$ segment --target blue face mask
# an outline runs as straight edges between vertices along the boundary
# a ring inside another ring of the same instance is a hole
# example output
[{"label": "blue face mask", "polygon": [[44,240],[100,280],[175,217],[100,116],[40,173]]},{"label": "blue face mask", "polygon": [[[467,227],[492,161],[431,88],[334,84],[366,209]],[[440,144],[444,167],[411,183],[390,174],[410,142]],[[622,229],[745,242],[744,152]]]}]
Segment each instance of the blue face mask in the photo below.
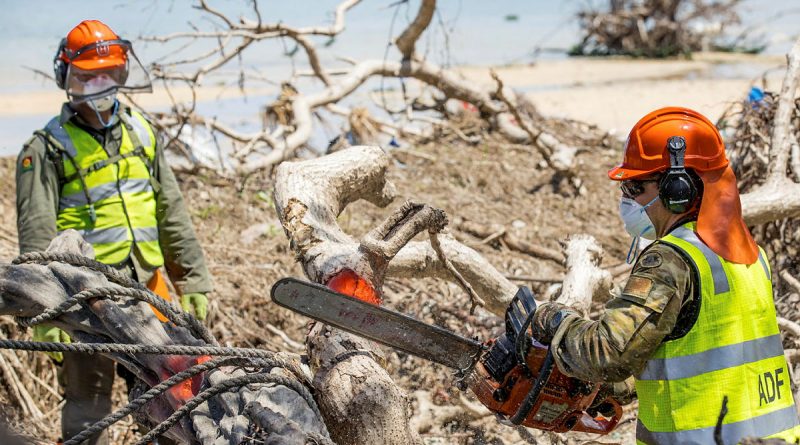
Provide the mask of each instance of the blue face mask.
[{"label": "blue face mask", "polygon": [[627,256],[626,260],[629,264],[634,262],[639,249],[639,240],[642,238],[652,240],[656,238],[656,233],[655,228],[645,210],[657,201],[658,197],[653,198],[650,202],[643,206],[633,199],[622,197],[620,201],[619,208],[620,216],[625,226],[626,231],[634,238]]}]

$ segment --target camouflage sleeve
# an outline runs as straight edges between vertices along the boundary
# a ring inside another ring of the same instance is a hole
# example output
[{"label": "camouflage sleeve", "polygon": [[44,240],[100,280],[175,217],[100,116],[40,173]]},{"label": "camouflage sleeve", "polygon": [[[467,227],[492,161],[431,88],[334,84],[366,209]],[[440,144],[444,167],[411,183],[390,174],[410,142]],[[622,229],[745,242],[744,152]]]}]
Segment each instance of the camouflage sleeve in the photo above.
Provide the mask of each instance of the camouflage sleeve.
[{"label": "camouflage sleeve", "polygon": [[621,294],[608,303],[605,312],[599,320],[594,321],[583,318],[574,313],[567,315],[555,331],[551,345],[557,365],[565,373],[580,379],[597,382],[621,382],[633,375],[637,375],[667,335],[675,328],[681,309],[692,297],[692,268],[673,248],[657,242],[640,256]]},{"label": "camouflage sleeve", "polygon": [[56,223],[60,191],[58,185],[58,175],[54,162],[47,156],[45,143],[41,138],[34,136],[25,144],[18,157],[16,168],[16,192],[17,226],[20,254],[32,251],[44,251],[56,234]]},{"label": "camouflage sleeve", "polygon": [[163,139],[159,139],[154,169],[156,177],[162,187],[157,196],[157,210],[159,229],[159,240],[165,260],[165,265],[168,275],[181,294],[194,293],[207,293],[212,291],[212,285],[202,249],[196,235],[180,189],[174,174],[168,164],[163,149]]}]

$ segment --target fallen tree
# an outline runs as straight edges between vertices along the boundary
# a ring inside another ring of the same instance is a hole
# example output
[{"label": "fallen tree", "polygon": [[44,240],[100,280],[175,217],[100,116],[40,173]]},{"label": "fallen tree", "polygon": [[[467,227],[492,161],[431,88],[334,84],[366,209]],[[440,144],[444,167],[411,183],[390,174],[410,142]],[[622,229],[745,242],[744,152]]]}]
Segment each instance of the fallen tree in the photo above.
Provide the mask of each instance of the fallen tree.
[{"label": "fallen tree", "polygon": [[[290,244],[309,279],[335,288],[338,277],[352,273],[367,282],[363,285],[381,295],[385,277],[431,277],[456,282],[462,287],[473,307],[480,306],[502,317],[517,288],[475,251],[442,232],[447,222],[444,213],[426,205],[406,202],[359,241],[344,232],[339,226],[337,218],[349,203],[362,199],[382,207],[388,205],[395,196],[394,186],[385,179],[390,157],[378,147],[353,147],[313,160],[283,163],[277,168],[274,203]],[[418,441],[405,392],[394,384],[380,364],[378,349],[365,341],[316,323],[308,335],[309,355],[328,349],[338,352],[325,354],[333,359],[322,363],[311,362],[317,376],[324,369],[326,379],[315,378],[315,388],[320,392],[321,404],[333,437],[338,443],[414,443]],[[611,285],[610,275],[598,267],[603,251],[591,237],[574,237],[568,244],[568,275],[559,300],[587,309],[595,293],[607,293]],[[414,236],[426,231],[429,241],[411,241]],[[428,396],[417,394],[417,398],[424,407]],[[417,429],[429,424],[413,419]],[[361,354],[347,354],[346,350],[366,352]],[[582,292],[596,287],[598,291]]]}]

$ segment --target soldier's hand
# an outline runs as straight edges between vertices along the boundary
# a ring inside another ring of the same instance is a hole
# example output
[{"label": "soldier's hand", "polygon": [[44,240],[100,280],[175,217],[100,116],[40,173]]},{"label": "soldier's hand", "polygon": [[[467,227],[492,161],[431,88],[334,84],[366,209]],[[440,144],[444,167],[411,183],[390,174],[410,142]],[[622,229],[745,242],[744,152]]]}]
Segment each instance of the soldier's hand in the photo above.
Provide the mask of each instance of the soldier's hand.
[{"label": "soldier's hand", "polygon": [[181,305],[184,311],[195,314],[196,318],[202,321],[206,319],[207,315],[208,299],[206,295],[202,293],[188,293],[181,296]]},{"label": "soldier's hand", "polygon": [[538,306],[535,313],[531,324],[533,337],[542,344],[549,345],[553,338],[561,322],[568,315],[574,313],[568,306],[554,302],[547,302]]}]

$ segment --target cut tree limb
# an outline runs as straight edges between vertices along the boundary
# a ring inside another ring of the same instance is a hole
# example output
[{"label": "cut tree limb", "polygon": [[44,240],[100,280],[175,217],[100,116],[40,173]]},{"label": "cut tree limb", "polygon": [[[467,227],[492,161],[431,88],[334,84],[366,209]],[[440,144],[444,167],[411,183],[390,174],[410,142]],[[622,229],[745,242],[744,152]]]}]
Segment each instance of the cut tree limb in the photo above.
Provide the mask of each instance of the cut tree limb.
[{"label": "cut tree limb", "polygon": [[[316,282],[325,284],[336,274],[346,269],[352,270],[380,291],[386,264],[399,249],[390,237],[395,227],[405,219],[404,207],[367,236],[367,244],[363,246],[339,228],[336,218],[347,205],[358,199],[365,199],[379,206],[386,206],[394,198],[394,186],[384,178],[389,158],[379,147],[353,147],[311,161],[282,163],[277,169],[274,201],[278,215],[294,250],[308,277]],[[404,391],[397,387],[386,372],[375,359],[375,348],[369,341],[317,323],[308,335],[306,342],[319,400],[333,439],[340,444],[368,444],[377,443],[400,444],[419,443],[419,438],[409,425],[408,399]],[[410,232],[402,230],[394,240],[406,240]]]}]

